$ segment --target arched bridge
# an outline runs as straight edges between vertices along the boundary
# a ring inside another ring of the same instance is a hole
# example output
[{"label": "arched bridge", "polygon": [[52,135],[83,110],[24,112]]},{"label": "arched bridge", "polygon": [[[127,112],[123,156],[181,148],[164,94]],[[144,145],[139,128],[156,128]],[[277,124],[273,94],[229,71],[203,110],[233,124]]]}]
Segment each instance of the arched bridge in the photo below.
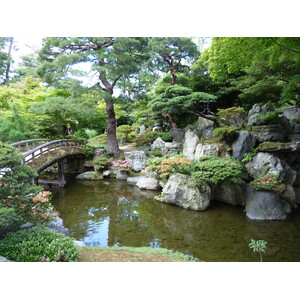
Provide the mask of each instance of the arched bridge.
[{"label": "arched bridge", "polygon": [[85,155],[84,142],[76,140],[64,139],[55,140],[45,139],[32,139],[18,142],[11,144],[11,146],[17,147],[23,154],[24,157],[23,162],[31,167],[39,173],[55,163],[58,163],[58,181],[54,181],[51,183],[57,183],[61,186],[65,185],[64,174],[64,167],[63,158],[70,156],[81,155]]}]

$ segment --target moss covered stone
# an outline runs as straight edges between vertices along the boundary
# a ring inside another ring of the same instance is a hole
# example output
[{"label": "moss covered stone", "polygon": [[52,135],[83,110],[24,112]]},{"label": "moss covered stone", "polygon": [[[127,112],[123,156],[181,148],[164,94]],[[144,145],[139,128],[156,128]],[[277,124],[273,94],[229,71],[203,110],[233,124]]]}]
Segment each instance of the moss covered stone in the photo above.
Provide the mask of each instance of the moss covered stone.
[{"label": "moss covered stone", "polygon": [[258,147],[258,151],[263,152],[290,152],[295,151],[299,149],[299,146],[294,142],[282,143],[284,142],[263,142],[265,143],[261,143]]}]

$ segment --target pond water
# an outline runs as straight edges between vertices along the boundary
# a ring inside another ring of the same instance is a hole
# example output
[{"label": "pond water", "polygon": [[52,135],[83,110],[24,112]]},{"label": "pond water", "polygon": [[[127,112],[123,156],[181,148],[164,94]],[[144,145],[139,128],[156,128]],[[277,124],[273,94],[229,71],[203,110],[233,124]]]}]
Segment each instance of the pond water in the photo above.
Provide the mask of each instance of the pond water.
[{"label": "pond water", "polygon": [[80,181],[69,178],[65,188],[54,190],[52,204],[61,214],[65,226],[69,229],[72,236],[90,246],[102,246],[161,247],[176,250],[193,256],[201,260],[212,262],[254,262],[259,261],[259,253],[253,253],[248,246],[251,239],[262,239],[268,242],[267,251],[263,257],[264,261],[300,261],[300,209],[295,210],[288,221],[260,222],[247,220],[243,207],[235,206],[215,201],[205,212],[197,212],[157,202],[153,199],[160,192],[148,191],[142,191],[137,187],[121,180],[109,179],[101,181]]}]

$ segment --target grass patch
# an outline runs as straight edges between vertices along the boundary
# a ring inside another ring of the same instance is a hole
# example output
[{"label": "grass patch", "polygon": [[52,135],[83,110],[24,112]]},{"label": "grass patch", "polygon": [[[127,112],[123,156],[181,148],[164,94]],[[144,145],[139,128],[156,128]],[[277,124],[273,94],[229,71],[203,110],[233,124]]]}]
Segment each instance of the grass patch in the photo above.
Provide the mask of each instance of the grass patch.
[{"label": "grass patch", "polygon": [[184,254],[180,252],[176,252],[163,248],[139,247],[141,248],[129,247],[88,247],[79,247],[79,262],[195,262],[199,260],[192,257]]}]

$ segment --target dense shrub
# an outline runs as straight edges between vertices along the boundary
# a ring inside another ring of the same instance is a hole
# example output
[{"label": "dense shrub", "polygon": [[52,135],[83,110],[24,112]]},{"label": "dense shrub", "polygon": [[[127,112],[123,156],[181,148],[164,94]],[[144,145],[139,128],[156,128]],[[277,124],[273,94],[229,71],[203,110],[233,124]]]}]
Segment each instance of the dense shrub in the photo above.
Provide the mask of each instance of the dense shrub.
[{"label": "dense shrub", "polygon": [[22,218],[23,222],[32,221],[38,223],[42,223],[55,217],[55,215],[52,210],[53,208],[50,203],[49,198],[52,195],[48,192],[43,192],[42,186],[32,185],[32,179],[38,175],[32,170],[32,168],[26,165],[22,164],[23,158],[21,153],[15,148],[5,144],[0,143],[0,169],[7,167],[9,168],[5,174],[0,180],[0,204],[7,208],[11,208]]},{"label": "dense shrub", "polygon": [[77,261],[78,257],[78,251],[76,247],[73,243],[73,238],[68,237],[61,233],[44,227],[35,227],[25,230],[20,230],[16,232],[8,233],[4,239],[0,240],[0,253],[2,255],[10,260],[18,262],[64,262]]},{"label": "dense shrub", "polygon": [[113,168],[114,167],[118,168],[119,173],[121,171],[127,171],[131,170],[132,166],[130,164],[127,160],[118,160],[113,164]]},{"label": "dense shrub", "polygon": [[244,118],[245,114],[245,112],[244,108],[238,107],[229,107],[231,108],[223,109],[218,109],[217,116],[218,119],[220,124],[227,126],[231,126],[235,125],[238,121],[240,119]]},{"label": "dense shrub", "polygon": [[278,121],[279,115],[283,113],[282,111],[271,111],[264,114],[260,114],[260,117],[263,123],[266,124],[272,124],[277,121]]},{"label": "dense shrub", "polygon": [[216,184],[222,182],[231,182],[235,183],[240,180],[241,177],[244,172],[244,166],[240,162],[230,159],[226,159],[213,156],[203,156],[198,161],[194,163],[194,172],[192,173],[192,177],[197,180],[200,184],[204,182],[209,183],[214,183]]},{"label": "dense shrub", "polygon": [[13,208],[0,207],[0,238],[3,237],[4,234],[15,229],[20,225],[21,225],[22,219],[15,211]]},{"label": "dense shrub", "polygon": [[110,161],[111,160],[107,157],[98,157],[93,160],[94,168],[97,171],[101,170],[108,166],[108,165]]},{"label": "dense shrub", "polygon": [[267,175],[259,177],[255,179],[251,182],[251,185],[254,190],[269,190],[274,191],[280,193],[284,191],[285,187],[285,186],[279,179],[278,180],[279,176],[275,174],[267,174]]},{"label": "dense shrub", "polygon": [[130,142],[134,141],[134,140],[137,136],[138,135],[134,132],[140,127],[136,125],[121,125],[117,127],[117,138],[120,139],[125,139],[126,142]]},{"label": "dense shrub", "polygon": [[147,162],[147,166],[146,170],[149,171],[154,171],[158,172],[159,178],[164,181],[168,179],[171,174],[177,173],[190,174],[192,165],[192,161],[186,158],[181,155],[176,155],[174,156],[169,156],[150,158]]},{"label": "dense shrub", "polygon": [[220,141],[224,141],[228,143],[232,143],[235,139],[237,136],[238,127],[225,126],[223,127],[215,128],[213,131],[213,137],[217,138]]},{"label": "dense shrub", "polygon": [[165,142],[169,142],[173,140],[172,139],[171,133],[167,132],[157,132],[149,131],[144,134],[138,135],[135,140],[135,142],[137,145],[138,146],[147,145],[152,143],[159,137],[161,137]]}]

